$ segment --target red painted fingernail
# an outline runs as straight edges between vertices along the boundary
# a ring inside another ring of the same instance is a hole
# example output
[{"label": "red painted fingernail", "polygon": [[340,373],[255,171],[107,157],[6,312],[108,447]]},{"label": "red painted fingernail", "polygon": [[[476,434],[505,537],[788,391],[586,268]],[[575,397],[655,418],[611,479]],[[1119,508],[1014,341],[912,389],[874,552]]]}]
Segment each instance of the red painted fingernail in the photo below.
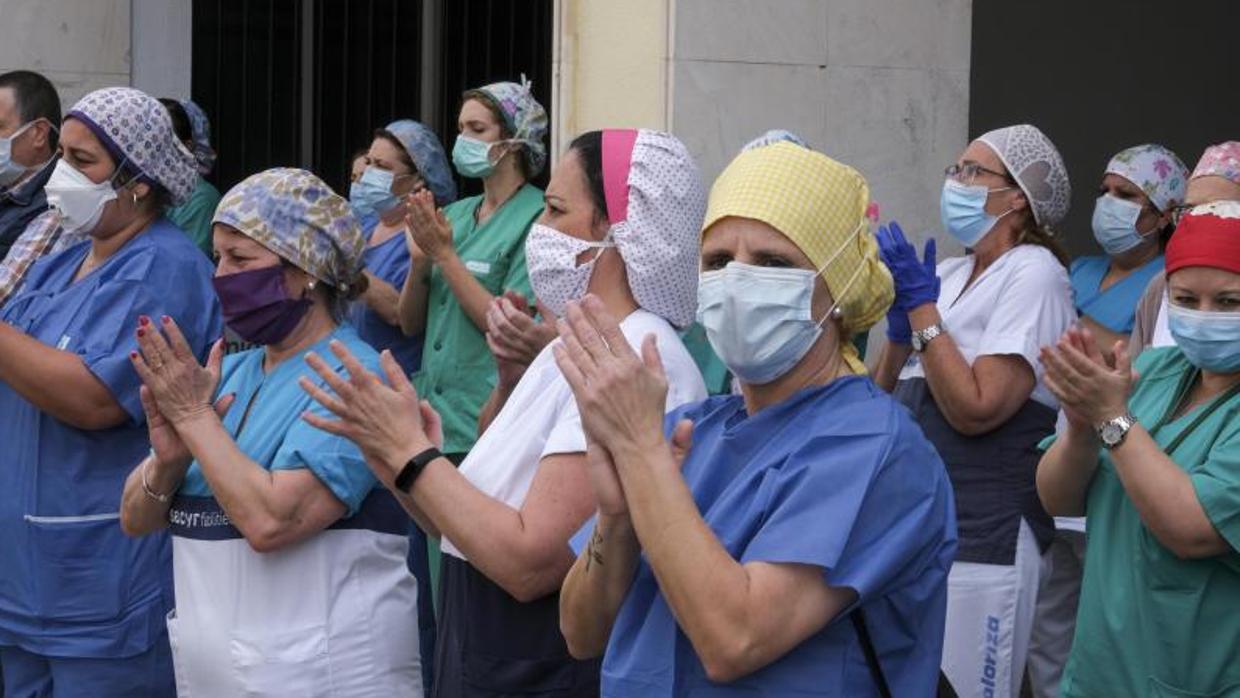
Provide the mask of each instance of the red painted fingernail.
[{"label": "red painted fingernail", "polygon": [[134,351],[130,351],[130,356],[131,360],[136,360],[138,357],[138,352]]},{"label": "red painted fingernail", "polygon": [[161,319],[164,324],[170,324],[172,320],[171,320],[170,316],[166,315],[162,315]]},{"label": "red painted fingernail", "polygon": [[144,326],[148,324],[149,324],[149,317],[144,315],[140,315],[142,316],[139,316],[139,323]]},{"label": "red painted fingernail", "polygon": [[137,331],[137,336],[139,337],[143,337],[145,333],[144,329],[140,328]]}]

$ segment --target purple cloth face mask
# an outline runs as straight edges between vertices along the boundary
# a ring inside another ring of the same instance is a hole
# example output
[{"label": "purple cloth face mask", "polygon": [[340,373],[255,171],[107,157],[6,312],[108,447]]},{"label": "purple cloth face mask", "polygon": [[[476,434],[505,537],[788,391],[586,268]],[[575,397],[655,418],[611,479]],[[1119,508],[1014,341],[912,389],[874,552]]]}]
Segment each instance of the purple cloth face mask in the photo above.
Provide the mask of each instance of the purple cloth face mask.
[{"label": "purple cloth face mask", "polygon": [[225,324],[245,341],[263,345],[275,344],[287,337],[303,318],[313,303],[309,298],[292,299],[288,296],[284,281],[283,265],[278,265],[213,277],[213,285],[220,300]]}]

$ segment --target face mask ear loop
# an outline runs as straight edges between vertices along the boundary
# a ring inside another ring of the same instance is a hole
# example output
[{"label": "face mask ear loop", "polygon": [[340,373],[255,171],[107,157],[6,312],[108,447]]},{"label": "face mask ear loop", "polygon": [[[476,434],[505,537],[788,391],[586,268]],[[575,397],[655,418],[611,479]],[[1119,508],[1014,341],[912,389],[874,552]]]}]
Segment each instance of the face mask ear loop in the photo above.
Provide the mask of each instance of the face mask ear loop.
[{"label": "face mask ear loop", "polygon": [[865,267],[863,264],[854,272],[839,295],[835,299],[831,307],[821,320],[817,322],[817,327],[822,328],[828,320],[832,318],[834,311],[838,309],[842,301],[846,296],[851,287]]},{"label": "face mask ear loop", "polygon": [[[814,278],[821,277],[824,271],[830,267],[834,262],[852,243],[866,225],[868,220],[863,217],[854,230],[849,235],[845,241],[827,261],[817,269]],[[821,329],[831,317],[833,312],[837,309],[845,296],[864,268],[861,264],[852,275],[842,291],[835,299],[831,307],[821,320],[815,324]]]}]

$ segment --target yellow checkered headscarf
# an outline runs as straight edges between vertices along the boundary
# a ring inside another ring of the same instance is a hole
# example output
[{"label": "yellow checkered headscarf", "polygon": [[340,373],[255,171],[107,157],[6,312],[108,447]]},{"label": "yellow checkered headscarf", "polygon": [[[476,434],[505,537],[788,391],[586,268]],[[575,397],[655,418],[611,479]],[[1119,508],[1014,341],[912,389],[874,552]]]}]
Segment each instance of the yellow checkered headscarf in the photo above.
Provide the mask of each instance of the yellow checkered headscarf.
[{"label": "yellow checkered headscarf", "polygon": [[877,244],[865,214],[870,202],[867,182],[857,171],[818,152],[791,143],[781,142],[740,153],[716,180],[710,194],[703,233],[722,218],[733,216],[757,220],[768,224],[788,237],[816,266],[843,315],[842,322],[846,336],[841,339],[840,351],[853,372],[864,373],[865,368],[850,340],[852,335],[867,330],[885,315],[895,295],[891,274],[879,258]]}]

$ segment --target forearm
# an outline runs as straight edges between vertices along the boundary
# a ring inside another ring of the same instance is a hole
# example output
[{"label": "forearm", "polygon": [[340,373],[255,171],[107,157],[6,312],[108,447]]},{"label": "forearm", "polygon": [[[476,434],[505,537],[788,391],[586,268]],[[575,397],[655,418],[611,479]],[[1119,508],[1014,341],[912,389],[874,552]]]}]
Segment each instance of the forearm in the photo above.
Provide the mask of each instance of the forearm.
[{"label": "forearm", "polygon": [[87,430],[98,430],[121,425],[128,417],[106,386],[89,370],[78,355],[52,348],[21,332],[7,323],[0,322],[0,380],[40,410],[76,428]]},{"label": "forearm", "polygon": [[1100,444],[1092,431],[1080,429],[1069,424],[1066,430],[1046,452],[1041,459],[1036,469],[1036,485],[1039,496],[1046,511],[1055,516],[1085,516],[1088,489],[1097,468]]},{"label": "forearm", "polygon": [[[938,407],[953,428],[966,435],[975,435],[987,432],[1006,421],[1011,415],[1000,414],[999,401],[985,394],[972,366],[964,357],[949,330],[929,342],[919,357],[928,387]],[[909,313],[914,332],[943,322],[935,304],[925,304]]]},{"label": "forearm", "polygon": [[502,409],[515,387],[498,383],[481,409],[479,417],[478,433],[479,437],[484,433]]},{"label": "forearm", "polygon": [[209,410],[177,425],[177,431],[189,450],[198,461],[215,498],[232,523],[253,546],[271,549],[290,542],[285,539],[288,532],[296,526],[298,510],[276,495],[272,473],[259,465],[242,452],[214,412]]},{"label": "forearm", "polygon": [[411,264],[399,297],[397,310],[400,329],[407,336],[414,336],[422,333],[425,329],[429,291],[430,263],[423,259],[415,259]]},{"label": "forearm", "polygon": [[605,651],[615,619],[631,585],[640,557],[640,546],[628,516],[600,516],[591,534],[589,545],[577,559],[564,581],[560,598],[560,626],[570,652],[575,658],[586,659],[601,656]]},{"label": "forearm", "polygon": [[1212,525],[1198,498],[1190,476],[1169,457],[1139,423],[1131,428],[1122,443],[1110,451],[1117,474],[1142,521],[1162,544],[1183,559],[1210,557],[1225,553],[1231,548]]},{"label": "forearm", "polygon": [[[533,601],[558,589],[574,560],[566,541],[545,541],[528,527],[523,513],[483,493],[471,483],[444,457],[429,463],[412,487],[412,501],[442,535],[450,540],[480,572],[522,602]],[[563,506],[577,506],[574,502]]]},{"label": "forearm", "polygon": [[875,371],[874,380],[879,387],[888,392],[892,392],[897,382],[902,369],[912,352],[911,345],[896,344],[887,339],[883,345]]},{"label": "forearm", "polygon": [[708,666],[730,665],[737,656],[756,644],[748,599],[749,579],[745,568],[726,551],[702,517],[667,445],[621,455],[614,453],[637,537],[653,570],[662,593],[701,660]]},{"label": "forearm", "polygon": [[480,283],[455,252],[455,250],[441,256],[437,262],[451,291],[474,325],[484,334],[487,330],[487,311],[494,298]]},{"label": "forearm", "polygon": [[[179,486],[184,476],[188,463],[178,464],[162,464],[152,453],[137,465],[127,477],[122,495],[120,525],[126,534],[133,537],[139,537],[165,528],[168,524],[168,515],[171,505],[171,496]],[[169,495],[169,501],[161,502],[146,493],[143,483],[144,468],[148,484],[153,492]]]},{"label": "forearm", "polygon": [[377,314],[382,321],[389,325],[399,327],[401,323],[399,308],[401,293],[394,286],[368,272],[368,285],[365,297],[365,301],[370,309]]}]

